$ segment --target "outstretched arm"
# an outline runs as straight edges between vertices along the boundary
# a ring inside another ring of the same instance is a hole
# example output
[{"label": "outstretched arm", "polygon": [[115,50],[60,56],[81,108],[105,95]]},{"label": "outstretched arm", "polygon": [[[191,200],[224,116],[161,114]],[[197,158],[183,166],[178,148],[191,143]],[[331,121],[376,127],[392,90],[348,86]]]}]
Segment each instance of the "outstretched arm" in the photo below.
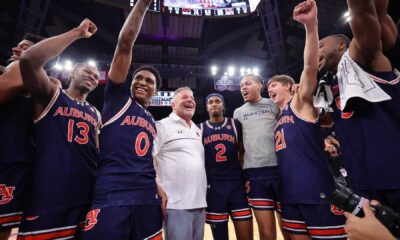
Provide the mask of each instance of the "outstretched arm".
[{"label": "outstretched arm", "polygon": [[350,56],[357,62],[371,70],[378,71],[391,71],[392,69],[390,62],[382,53],[382,29],[379,20],[374,0],[347,0],[350,14],[350,25],[354,36],[350,45]]},{"label": "outstretched arm", "polygon": [[40,105],[45,106],[49,103],[57,87],[57,85],[50,81],[46,73],[43,68],[45,64],[61,53],[72,43],[78,39],[83,38],[89,38],[97,31],[97,27],[90,20],[86,19],[77,27],[67,32],[44,40],[32,46],[22,54],[20,61],[20,70],[25,89],[32,94]]},{"label": "outstretched arm", "polygon": [[315,1],[308,0],[295,7],[293,14],[294,19],[304,25],[306,32],[306,37],[304,53],[304,65],[300,80],[299,87],[293,101],[294,106],[304,117],[316,118],[315,111],[313,107],[313,94],[317,85],[318,59],[318,44],[319,40],[318,33],[317,7]]},{"label": "outstretched arm", "polygon": [[125,81],[128,74],[132,59],[132,50],[135,42],[140,31],[145,14],[152,0],[139,0],[131,11],[126,20],[121,30],[119,35],[117,44],[109,73],[109,79],[116,83],[121,83]]}]

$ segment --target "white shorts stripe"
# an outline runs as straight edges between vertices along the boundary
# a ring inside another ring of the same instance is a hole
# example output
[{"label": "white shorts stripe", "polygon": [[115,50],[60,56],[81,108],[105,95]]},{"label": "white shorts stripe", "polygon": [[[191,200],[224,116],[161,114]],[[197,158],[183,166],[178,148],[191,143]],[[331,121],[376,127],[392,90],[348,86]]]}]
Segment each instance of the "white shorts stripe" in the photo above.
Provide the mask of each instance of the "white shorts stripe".
[{"label": "white shorts stripe", "polygon": [[10,216],[19,215],[23,213],[24,212],[13,212],[15,213],[11,213],[0,215],[0,219],[2,217],[6,217]]},{"label": "white shorts stripe", "polygon": [[38,234],[54,232],[64,230],[72,229],[77,228],[77,225],[72,225],[74,226],[68,226],[59,228],[55,228],[43,230],[28,232],[19,232],[18,235],[23,236],[30,235],[34,235]]}]

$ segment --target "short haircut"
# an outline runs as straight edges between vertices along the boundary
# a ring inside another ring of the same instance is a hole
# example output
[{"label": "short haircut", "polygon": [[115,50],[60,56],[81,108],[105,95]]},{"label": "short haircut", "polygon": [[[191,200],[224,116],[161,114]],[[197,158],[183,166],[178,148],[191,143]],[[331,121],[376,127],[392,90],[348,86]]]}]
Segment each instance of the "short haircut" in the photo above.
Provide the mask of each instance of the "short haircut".
[{"label": "short haircut", "polygon": [[267,88],[273,82],[279,82],[283,85],[294,85],[295,83],[294,79],[291,77],[287,75],[276,75],[269,79],[269,80],[267,84]]},{"label": "short haircut", "polygon": [[246,74],[242,76],[242,80],[245,77],[250,77],[262,85],[264,85],[264,81],[262,77],[260,75],[252,73],[248,73],[250,74]]},{"label": "short haircut", "polygon": [[183,91],[187,90],[192,92],[193,93],[192,89],[190,87],[186,86],[182,87],[180,87],[174,91],[173,100],[173,101],[175,100],[177,95],[181,93]]},{"label": "short haircut", "polygon": [[76,63],[73,68],[71,72],[71,76],[74,72],[75,73],[76,70],[84,66],[92,66],[87,62],[78,62],[80,63]]},{"label": "short haircut", "polygon": [[39,42],[43,40],[44,38],[42,36],[31,33],[26,33],[23,38],[25,40],[27,40],[33,42],[34,44]]},{"label": "short haircut", "polygon": [[154,67],[150,65],[142,65],[135,69],[132,76],[134,78],[137,73],[144,70],[147,71],[151,72],[155,77],[156,79],[156,88],[158,91],[161,87],[162,83],[162,79],[160,74],[158,70]]},{"label": "short haircut", "polygon": [[347,48],[349,48],[351,40],[345,35],[343,34],[337,34],[329,36],[332,37],[336,38],[345,43]]}]

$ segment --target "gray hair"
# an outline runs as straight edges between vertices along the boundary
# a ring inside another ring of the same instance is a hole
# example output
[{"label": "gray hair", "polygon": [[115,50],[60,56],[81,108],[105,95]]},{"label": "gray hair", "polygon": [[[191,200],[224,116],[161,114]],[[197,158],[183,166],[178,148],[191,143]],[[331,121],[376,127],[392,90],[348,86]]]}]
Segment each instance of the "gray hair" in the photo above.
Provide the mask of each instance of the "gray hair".
[{"label": "gray hair", "polygon": [[190,87],[186,86],[182,87],[180,87],[174,91],[174,94],[172,100],[173,101],[175,100],[177,95],[181,93],[183,91],[187,90],[192,92],[193,93],[192,89]]}]

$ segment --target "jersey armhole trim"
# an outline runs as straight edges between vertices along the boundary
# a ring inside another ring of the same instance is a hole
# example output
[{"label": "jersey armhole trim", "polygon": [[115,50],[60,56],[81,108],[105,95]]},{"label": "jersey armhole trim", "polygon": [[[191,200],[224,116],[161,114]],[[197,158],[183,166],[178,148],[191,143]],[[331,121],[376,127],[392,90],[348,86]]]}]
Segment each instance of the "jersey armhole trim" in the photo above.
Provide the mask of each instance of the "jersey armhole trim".
[{"label": "jersey armhole trim", "polygon": [[109,120],[105,123],[104,122],[103,127],[108,125],[114,122],[115,121],[125,113],[131,104],[132,103],[132,99],[130,97],[122,109],[115,115]]},{"label": "jersey armhole trim", "polygon": [[35,118],[34,121],[35,124],[45,117],[50,110],[51,108],[54,104],[58,97],[61,91],[60,87],[59,89],[58,87],[57,89],[49,103],[44,110],[39,116],[36,120]]},{"label": "jersey armhole trim", "polygon": [[291,109],[296,116],[297,117],[303,121],[308,123],[312,123],[314,124],[318,123],[319,119],[318,115],[314,120],[308,120],[302,117],[292,106],[292,100],[289,104],[290,109]]}]

